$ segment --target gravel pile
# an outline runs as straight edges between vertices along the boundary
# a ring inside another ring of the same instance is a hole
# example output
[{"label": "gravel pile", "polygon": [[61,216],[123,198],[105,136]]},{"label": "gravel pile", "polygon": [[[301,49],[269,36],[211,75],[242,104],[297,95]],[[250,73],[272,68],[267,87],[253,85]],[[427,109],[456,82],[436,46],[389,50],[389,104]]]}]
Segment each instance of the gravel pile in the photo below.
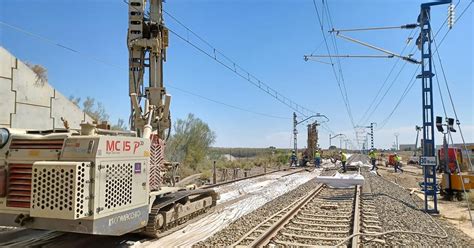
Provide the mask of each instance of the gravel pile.
[{"label": "gravel pile", "polygon": [[[309,191],[317,186],[316,180],[311,180],[304,184],[303,184],[294,190],[280,196],[264,205],[251,213],[244,216],[211,237],[195,245],[195,247],[223,247],[231,245],[247,232],[273,214],[287,206],[292,202],[308,193]],[[323,172],[322,174],[330,173],[328,172]]]},{"label": "gravel pile", "polygon": [[[438,236],[432,237],[424,235],[401,233],[387,234],[380,238],[385,239],[387,246],[424,246],[422,247],[432,246],[474,247],[474,241],[446,221],[432,218],[423,212],[424,202],[419,198],[415,196],[412,197],[407,190],[380,177],[369,173],[362,173],[369,182],[382,226],[384,232],[388,231],[397,230],[426,233]],[[448,238],[436,238],[443,237],[447,234]]]}]

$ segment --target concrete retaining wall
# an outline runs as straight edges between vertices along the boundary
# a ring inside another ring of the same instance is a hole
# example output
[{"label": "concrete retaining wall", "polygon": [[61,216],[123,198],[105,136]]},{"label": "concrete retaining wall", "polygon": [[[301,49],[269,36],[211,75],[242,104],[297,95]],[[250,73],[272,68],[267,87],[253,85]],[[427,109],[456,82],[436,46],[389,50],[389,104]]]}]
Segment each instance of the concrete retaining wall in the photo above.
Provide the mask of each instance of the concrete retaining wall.
[{"label": "concrete retaining wall", "polygon": [[15,128],[43,130],[57,128],[64,128],[61,118],[62,117],[68,121],[70,128],[77,129],[82,121],[92,122],[92,118],[87,115],[67,98],[48,84],[47,82],[41,83],[37,80],[36,74],[26,65],[15,57],[2,47],[0,47],[0,126]]}]

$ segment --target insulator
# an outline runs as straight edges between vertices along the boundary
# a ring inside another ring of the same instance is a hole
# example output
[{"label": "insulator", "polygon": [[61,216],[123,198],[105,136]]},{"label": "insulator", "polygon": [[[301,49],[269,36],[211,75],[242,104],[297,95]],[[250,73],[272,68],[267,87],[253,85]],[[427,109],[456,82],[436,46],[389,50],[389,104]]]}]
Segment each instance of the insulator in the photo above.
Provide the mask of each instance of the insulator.
[{"label": "insulator", "polygon": [[452,28],[454,24],[455,16],[455,11],[454,13],[455,8],[454,4],[451,3],[448,7],[448,19],[447,24],[448,22],[448,28],[451,29],[452,29]]}]

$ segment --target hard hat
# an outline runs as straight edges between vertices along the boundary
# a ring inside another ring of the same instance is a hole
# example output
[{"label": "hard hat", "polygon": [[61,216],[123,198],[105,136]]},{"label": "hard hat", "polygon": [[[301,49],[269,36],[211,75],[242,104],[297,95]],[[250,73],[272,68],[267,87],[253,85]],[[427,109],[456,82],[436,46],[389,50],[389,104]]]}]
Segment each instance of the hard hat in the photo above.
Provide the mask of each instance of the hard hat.
[{"label": "hard hat", "polygon": [[342,154],[342,151],[339,151],[340,154]]},{"label": "hard hat", "polygon": [[394,154],[395,155],[397,155],[396,151]]}]

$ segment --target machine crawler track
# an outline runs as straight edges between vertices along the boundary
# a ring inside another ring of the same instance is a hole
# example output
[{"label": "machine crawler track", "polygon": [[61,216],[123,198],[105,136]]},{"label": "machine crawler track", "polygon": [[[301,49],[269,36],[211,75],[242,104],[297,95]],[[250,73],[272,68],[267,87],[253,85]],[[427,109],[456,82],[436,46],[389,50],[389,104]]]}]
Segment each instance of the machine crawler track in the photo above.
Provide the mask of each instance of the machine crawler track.
[{"label": "machine crawler track", "polygon": [[[217,193],[211,189],[197,189],[199,190],[180,191],[175,193],[169,194],[155,200],[150,213],[148,223],[143,232],[144,235],[155,238],[162,237],[180,228],[185,224],[187,225],[201,218],[211,209],[216,206],[216,202],[218,199]],[[210,198],[213,201],[209,202]]]}]

